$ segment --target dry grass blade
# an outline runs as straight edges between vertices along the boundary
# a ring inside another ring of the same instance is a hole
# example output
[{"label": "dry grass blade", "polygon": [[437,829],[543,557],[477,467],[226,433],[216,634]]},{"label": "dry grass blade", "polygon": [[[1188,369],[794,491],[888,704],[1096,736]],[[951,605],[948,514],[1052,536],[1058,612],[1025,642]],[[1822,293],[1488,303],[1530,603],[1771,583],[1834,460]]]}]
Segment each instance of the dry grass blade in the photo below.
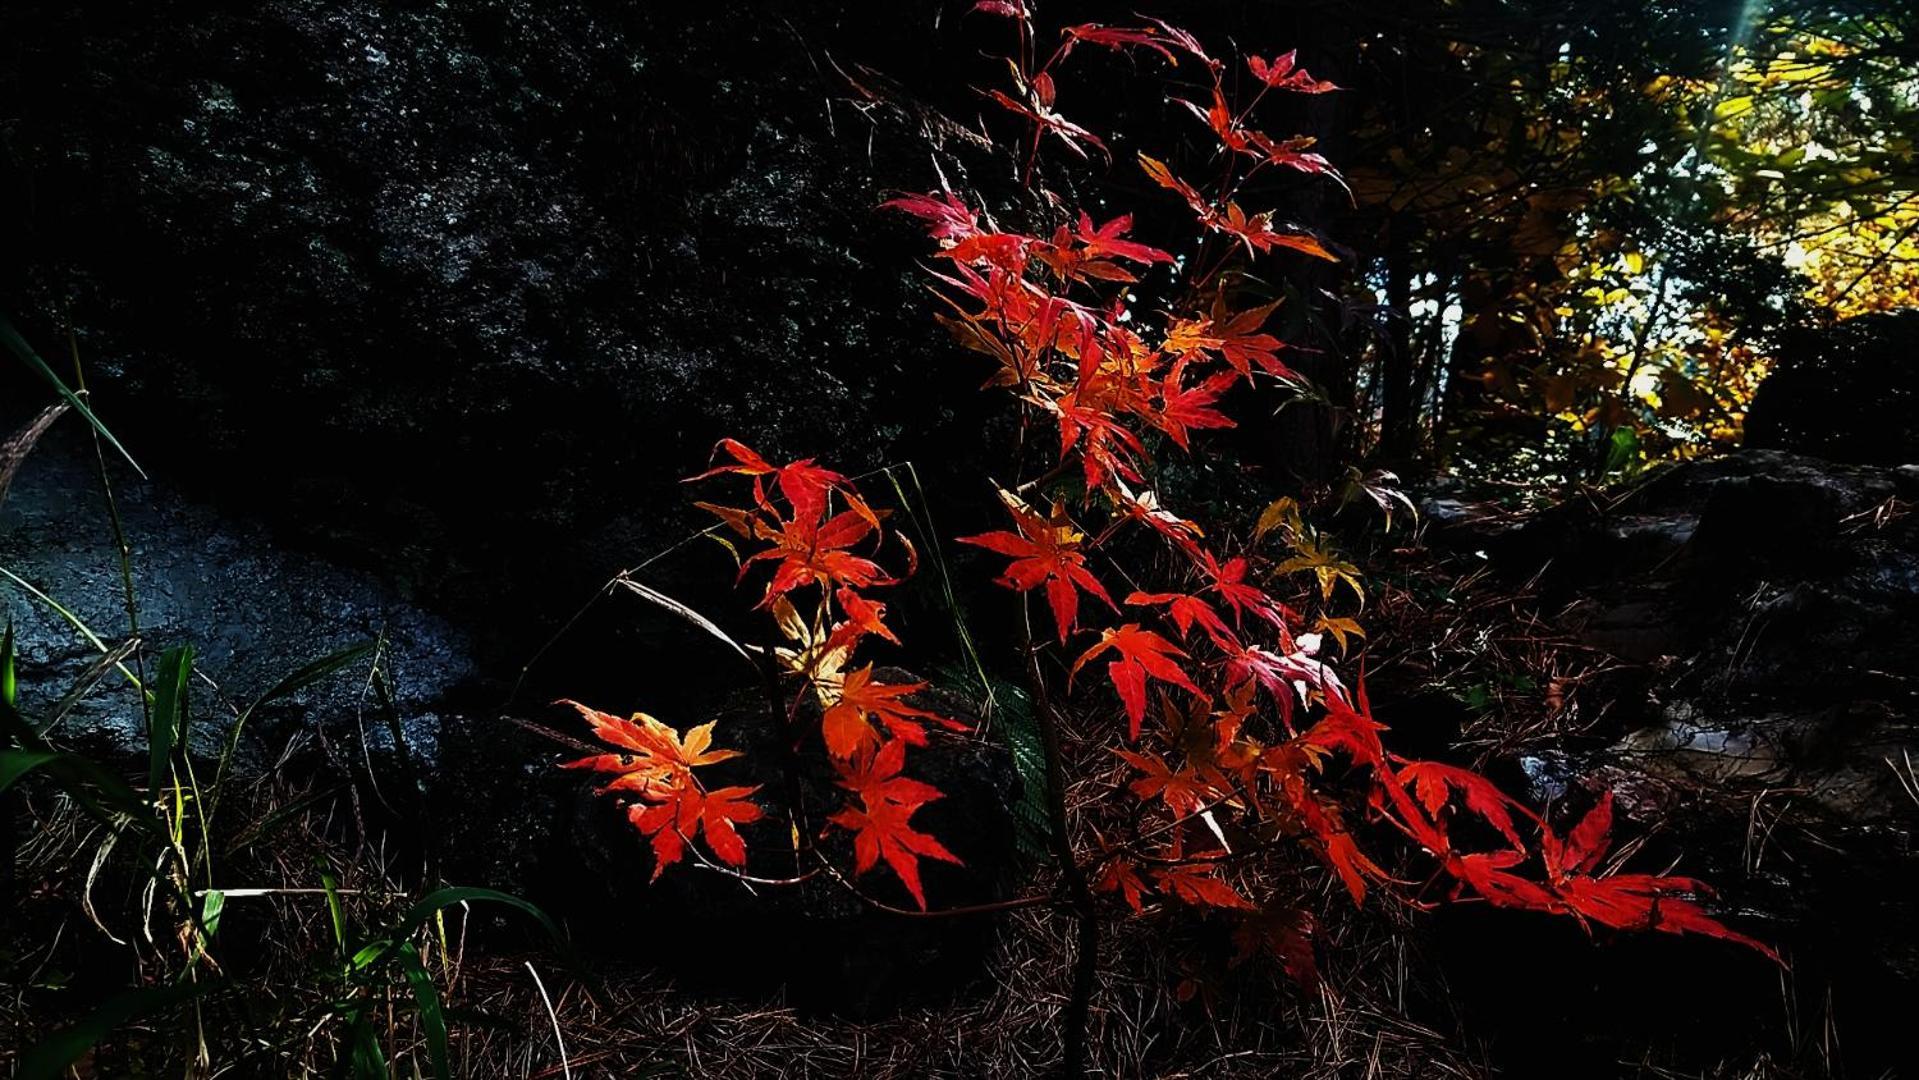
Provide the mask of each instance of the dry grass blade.
[{"label": "dry grass blade", "polygon": [[57,403],[46,408],[33,420],[0,445],[0,504],[4,504],[10,486],[20,466],[43,435],[70,408],[64,403]]},{"label": "dry grass blade", "polygon": [[754,663],[753,658],[744,647],[709,619],[690,607],[623,574],[616,578],[615,582],[652,603],[686,620],[728,646],[750,664]]}]

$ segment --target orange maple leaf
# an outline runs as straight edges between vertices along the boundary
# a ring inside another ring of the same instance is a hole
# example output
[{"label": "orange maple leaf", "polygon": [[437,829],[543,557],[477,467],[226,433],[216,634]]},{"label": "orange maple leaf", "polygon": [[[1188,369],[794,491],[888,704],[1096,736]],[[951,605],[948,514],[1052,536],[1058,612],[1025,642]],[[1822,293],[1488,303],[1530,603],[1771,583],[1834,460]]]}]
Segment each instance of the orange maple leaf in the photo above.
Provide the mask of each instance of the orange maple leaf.
[{"label": "orange maple leaf", "polygon": [[915,745],[926,745],[923,721],[930,720],[953,730],[965,730],[964,724],[906,704],[902,698],[927,689],[927,683],[885,684],[873,681],[873,664],[864,668],[846,673],[836,702],[824,711],[822,732],[829,752],[836,758],[847,760],[873,753],[880,746],[881,736],[871,721],[878,720],[896,740]]},{"label": "orange maple leaf", "polygon": [[650,839],[655,856],[654,879],[666,867],[683,859],[686,843],[702,833],[716,856],[731,866],[744,866],[747,851],[736,827],[760,819],[763,810],[746,799],[758,788],[730,787],[707,792],[693,776],[692,769],[739,757],[739,751],[711,749],[714,722],[694,727],[683,737],[669,726],[642,712],[627,720],[569,701],[591,725],[596,735],[623,752],[595,755],[565,763],[564,767],[619,773],[602,791],[631,791],[641,799],[626,810],[629,821]]}]

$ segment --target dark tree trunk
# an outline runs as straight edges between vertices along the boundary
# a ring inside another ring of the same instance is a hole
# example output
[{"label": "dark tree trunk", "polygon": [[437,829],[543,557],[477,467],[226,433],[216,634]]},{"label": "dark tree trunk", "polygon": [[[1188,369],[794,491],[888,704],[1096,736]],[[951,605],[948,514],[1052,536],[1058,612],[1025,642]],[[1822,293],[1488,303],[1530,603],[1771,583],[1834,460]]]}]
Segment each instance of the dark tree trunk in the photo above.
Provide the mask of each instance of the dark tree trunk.
[{"label": "dark tree trunk", "polygon": [[1399,215],[1388,225],[1386,341],[1380,369],[1382,411],[1379,456],[1387,464],[1402,465],[1414,455],[1415,411],[1411,302],[1413,268],[1411,264],[1410,219]]}]

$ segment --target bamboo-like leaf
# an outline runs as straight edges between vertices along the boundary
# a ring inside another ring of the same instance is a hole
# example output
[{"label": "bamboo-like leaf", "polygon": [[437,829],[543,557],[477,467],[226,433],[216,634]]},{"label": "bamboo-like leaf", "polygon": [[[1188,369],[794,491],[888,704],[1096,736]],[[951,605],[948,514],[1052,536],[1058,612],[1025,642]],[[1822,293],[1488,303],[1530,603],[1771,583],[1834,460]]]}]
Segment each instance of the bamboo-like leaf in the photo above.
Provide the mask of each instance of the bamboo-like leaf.
[{"label": "bamboo-like leaf", "polygon": [[323,679],[371,652],[377,646],[375,641],[366,639],[304,665],[281,679],[239,713],[229,731],[216,766],[212,787],[213,807],[208,814],[210,820],[217,809],[224,778],[248,721],[258,708],[292,694]]},{"label": "bamboo-like leaf", "polygon": [[80,1022],[55,1033],[28,1051],[19,1060],[15,1080],[61,1080],[70,1065],[80,1059],[113,1030],[137,1018],[172,1008],[198,998],[220,985],[216,982],[191,982],[131,991],[111,999]]},{"label": "bamboo-like leaf", "polygon": [[40,749],[8,749],[0,749],[0,792],[6,791],[19,779],[35,769],[61,759],[64,755],[56,751]]},{"label": "bamboo-like leaf", "polygon": [[91,690],[108,672],[121,665],[138,650],[143,641],[137,637],[130,637],[96,660],[82,673],[45,718],[39,721],[37,731],[42,737],[58,726]]},{"label": "bamboo-like leaf", "polygon": [[10,620],[4,632],[4,636],[0,636],[0,707],[10,712],[17,708],[17,679],[14,658],[14,629]]},{"label": "bamboo-like leaf", "polygon": [[429,1059],[437,1080],[450,1080],[451,1074],[448,1050],[448,1036],[445,1017],[440,997],[436,987],[421,961],[418,949],[411,941],[400,948],[400,962],[412,990],[426,1036]]}]

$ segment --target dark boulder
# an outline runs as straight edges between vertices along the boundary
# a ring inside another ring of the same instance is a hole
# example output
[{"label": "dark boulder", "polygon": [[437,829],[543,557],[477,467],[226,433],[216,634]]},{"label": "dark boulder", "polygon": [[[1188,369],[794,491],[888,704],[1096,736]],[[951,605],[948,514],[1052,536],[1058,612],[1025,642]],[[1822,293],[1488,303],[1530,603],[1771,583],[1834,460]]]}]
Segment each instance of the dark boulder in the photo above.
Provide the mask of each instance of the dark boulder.
[{"label": "dark boulder", "polygon": [[[1511,753],[1534,802],[1577,811],[1606,790],[1615,794],[1623,834],[1644,838],[1637,866],[1671,865],[1718,888],[1717,909],[1784,950],[1795,966],[1785,994],[1790,1007],[1840,1016],[1851,1064],[1896,1061],[1905,1051],[1881,1010],[1919,994],[1919,901],[1907,883],[1919,875],[1919,581],[1919,478],[1911,470],[1840,464],[1780,452],[1752,450],[1666,469],[1632,491],[1553,507],[1496,536],[1470,536],[1512,587],[1535,590],[1541,632],[1577,651],[1601,707],[1567,732]],[[1546,1031],[1585,1008],[1614,1008],[1622,993],[1642,1002],[1618,1022],[1710,1055],[1738,1030],[1766,1023],[1781,1005],[1778,985],[1734,950],[1637,940],[1594,955],[1577,934],[1542,928],[1522,960],[1481,965],[1460,977],[1521,1031],[1530,1016]],[[1646,966],[1677,947],[1700,956],[1685,978],[1644,987]],[[1719,1033],[1674,1021],[1694,1014],[1731,1026]],[[1521,1033],[1513,1037],[1548,1056],[1565,1051]]]},{"label": "dark boulder", "polygon": [[1836,461],[1894,466],[1919,463],[1919,310],[1859,316],[1827,328],[1788,335],[1774,370],[1762,383],[1747,415],[1745,444],[1750,448],[1786,450]]},{"label": "dark boulder", "polygon": [[[976,392],[980,376],[932,320],[916,265],[925,241],[912,224],[875,208],[891,189],[923,189],[985,160],[982,139],[904,96],[881,98],[885,71],[912,75],[976,112],[962,67],[973,57],[934,29],[940,5],[875,3],[714,5],[470,3],[431,5],[278,0],[250,6],[175,2],[122,11],[26,2],[0,12],[6,183],[20,209],[0,222],[8,253],[0,297],[43,353],[60,357],[70,321],[103,413],[146,462],[217,500],[266,515],[294,543],[376,569],[478,628],[481,646],[510,664],[609,573],[697,528],[677,479],[698,469],[718,436],[737,435],[772,453],[824,457],[851,470],[913,458],[932,484],[958,444],[976,450],[989,398]],[[47,396],[11,363],[0,365],[0,400]]]}]

